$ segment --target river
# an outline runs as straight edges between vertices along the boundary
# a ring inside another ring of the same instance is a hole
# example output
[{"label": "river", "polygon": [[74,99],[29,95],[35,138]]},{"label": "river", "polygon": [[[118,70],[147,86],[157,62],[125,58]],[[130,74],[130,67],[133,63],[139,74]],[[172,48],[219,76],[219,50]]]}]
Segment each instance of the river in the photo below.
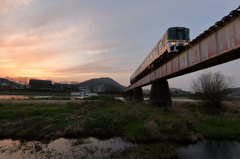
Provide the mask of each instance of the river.
[{"label": "river", "polygon": [[[56,97],[54,96],[37,96],[21,95],[0,95],[0,100],[3,99],[27,99],[34,98],[36,99],[45,98]],[[172,101],[190,102],[197,102],[200,100],[186,99],[172,99]],[[66,98],[70,98],[70,100],[76,100],[74,99],[78,98],[82,99],[84,97],[80,96],[55,96],[58,98],[64,97]],[[126,100],[122,97],[115,97],[115,98],[120,100],[124,101]],[[149,100],[149,98],[144,98],[144,100]]]}]

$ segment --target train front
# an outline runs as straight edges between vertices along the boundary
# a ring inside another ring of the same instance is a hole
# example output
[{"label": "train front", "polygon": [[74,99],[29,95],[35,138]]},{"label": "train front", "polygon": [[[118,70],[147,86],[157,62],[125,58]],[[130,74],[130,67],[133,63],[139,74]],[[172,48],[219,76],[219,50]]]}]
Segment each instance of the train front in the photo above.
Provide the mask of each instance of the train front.
[{"label": "train front", "polygon": [[182,27],[171,27],[173,28],[169,28],[167,32],[167,45],[168,43],[167,49],[168,53],[175,52],[176,52],[182,47],[186,45],[190,42],[190,34],[189,36],[190,30],[188,28]]}]

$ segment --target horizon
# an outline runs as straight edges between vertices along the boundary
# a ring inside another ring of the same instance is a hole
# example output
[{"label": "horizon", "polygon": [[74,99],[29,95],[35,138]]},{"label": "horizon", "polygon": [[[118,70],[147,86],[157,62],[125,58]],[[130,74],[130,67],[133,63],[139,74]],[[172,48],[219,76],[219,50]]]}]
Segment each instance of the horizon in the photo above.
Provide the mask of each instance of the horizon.
[{"label": "horizon", "polygon": [[[1,58],[0,63],[1,70],[0,77],[4,78],[8,76],[13,78],[22,77],[27,77],[36,78],[44,80],[50,79],[53,81],[74,81],[83,82],[93,78],[109,77],[124,86],[130,85],[130,77],[135,70],[140,64],[163,34],[169,27],[176,26],[182,26],[190,29],[190,38],[193,39],[239,6],[239,1],[235,0],[229,2],[222,0],[214,0],[210,2],[194,2],[189,0],[185,0],[180,2],[171,2],[152,0],[147,2],[142,0],[138,1],[134,0],[130,2],[126,1],[118,1],[114,2],[107,0],[99,1],[95,0],[86,2],[74,0],[67,1],[61,0],[54,0],[50,1],[44,0],[2,0],[0,3],[0,17],[3,21],[0,31],[1,35],[0,40],[0,53]],[[224,75],[234,77],[238,88],[240,85],[240,74],[238,69],[239,65],[239,59],[230,62],[207,69],[214,72],[220,70]],[[170,88],[178,88],[189,91],[190,87],[189,83],[198,76],[202,71],[195,72],[168,80]]]}]

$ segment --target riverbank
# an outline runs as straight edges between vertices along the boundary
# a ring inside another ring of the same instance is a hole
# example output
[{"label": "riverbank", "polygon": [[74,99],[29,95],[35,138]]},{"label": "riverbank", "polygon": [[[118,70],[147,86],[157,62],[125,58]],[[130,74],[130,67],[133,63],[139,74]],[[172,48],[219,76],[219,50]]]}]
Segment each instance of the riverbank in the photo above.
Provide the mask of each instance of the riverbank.
[{"label": "riverbank", "polygon": [[237,138],[240,134],[240,127],[239,123],[240,115],[240,107],[239,102],[226,103],[226,112],[216,115],[206,113],[199,103],[179,102],[173,102],[173,106],[169,108],[162,107],[162,108],[151,106],[145,103],[121,102],[117,100],[110,101],[99,101],[63,102],[44,103],[25,100],[21,103],[14,102],[14,100],[9,100],[10,102],[0,102],[0,136],[3,138],[54,139],[62,137],[95,136],[106,137],[121,136],[130,141],[137,142],[162,141],[167,141],[171,140],[183,142],[195,142],[204,138]]}]

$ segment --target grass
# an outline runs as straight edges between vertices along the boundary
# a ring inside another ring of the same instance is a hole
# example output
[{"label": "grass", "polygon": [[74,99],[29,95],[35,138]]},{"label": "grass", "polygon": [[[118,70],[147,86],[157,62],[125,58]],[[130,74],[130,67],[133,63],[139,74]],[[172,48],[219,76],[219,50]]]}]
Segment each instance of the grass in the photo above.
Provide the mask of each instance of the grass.
[{"label": "grass", "polygon": [[[225,103],[226,112],[219,114],[209,114],[199,103],[179,102],[174,102],[172,108],[160,107],[155,107],[144,103],[122,102],[111,97],[101,98],[103,97],[91,97],[89,102],[71,103],[73,102],[63,103],[0,103],[0,137],[23,138],[32,138],[37,139],[46,138],[53,139],[61,137],[93,136],[106,136],[110,137],[115,136],[120,136],[124,137],[128,140],[137,142],[164,141],[174,140],[179,141],[194,142],[203,138],[237,138],[240,134],[240,127],[239,123],[240,117],[240,105],[238,101]],[[97,102],[93,100],[99,100]]]},{"label": "grass", "polygon": [[169,143],[152,143],[150,144],[140,144],[137,146],[129,147],[122,150],[115,151],[110,154],[108,158],[112,158],[131,159],[147,159],[145,158],[154,159],[152,158],[167,159],[172,158],[178,154],[174,148],[174,147],[169,146]]}]

